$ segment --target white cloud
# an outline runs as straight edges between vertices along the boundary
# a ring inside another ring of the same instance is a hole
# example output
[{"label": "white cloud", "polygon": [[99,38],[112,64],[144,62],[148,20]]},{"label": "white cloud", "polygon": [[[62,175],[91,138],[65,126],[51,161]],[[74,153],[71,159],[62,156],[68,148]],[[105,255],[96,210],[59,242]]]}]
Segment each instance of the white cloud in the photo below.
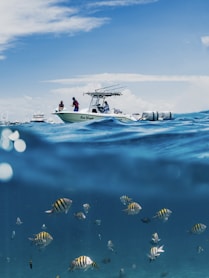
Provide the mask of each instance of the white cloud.
[{"label": "white cloud", "polygon": [[[2,108],[0,114],[0,122],[3,121],[9,121],[7,120],[14,121],[20,121],[18,120],[24,121],[28,121],[32,118],[32,114],[34,113],[41,112],[45,112],[45,110],[48,115],[49,110],[48,108],[49,102],[47,98],[26,96],[8,97],[4,96],[4,98],[1,98],[1,102]],[[52,112],[52,107],[50,107],[50,108]]]},{"label": "white cloud", "polygon": [[112,7],[145,4],[156,2],[160,0],[122,0],[90,1],[82,5],[76,4],[76,2],[73,3],[69,0],[0,0],[0,7],[0,60],[5,59],[5,55],[1,55],[1,53],[14,46],[16,41],[21,38],[24,37],[37,34],[45,34],[49,33],[53,34],[62,33],[60,34],[66,33],[71,35],[81,31],[86,32],[99,27],[109,22],[109,18],[89,16],[84,14],[86,7],[90,8],[97,7]]},{"label": "white cloud", "polygon": [[89,4],[88,6],[91,7],[112,7],[127,6],[136,5],[147,4],[157,2],[160,0],[107,0],[105,1],[98,1],[90,3]]},{"label": "white cloud", "polygon": [[207,47],[209,47],[209,36],[202,36],[201,39],[202,44]]},{"label": "white cloud", "polygon": [[0,52],[2,52],[9,48],[14,41],[21,37],[35,34],[58,33],[65,33],[72,34],[79,31],[84,31],[86,32],[102,25],[107,22],[107,18],[100,18],[84,16],[79,15],[79,9],[75,8],[71,8],[61,4],[65,2],[61,0],[1,0],[0,3]]},{"label": "white cloud", "polygon": [[5,56],[1,54],[9,48],[14,46],[16,41],[20,38],[36,34],[45,34],[49,33],[54,34],[61,33],[74,34],[81,31],[86,32],[99,27],[109,22],[109,18],[99,17],[86,15],[83,13],[88,6],[88,8],[99,7],[113,7],[134,5],[147,4],[156,2],[160,0],[122,0],[90,1],[82,5],[76,4],[76,0],[73,4],[70,0],[0,0],[0,7],[0,60],[5,59]]},{"label": "white cloud", "polygon": [[46,82],[62,84],[82,83],[99,82],[114,83],[114,84],[119,82],[123,83],[154,82],[200,82],[198,81],[205,82],[209,82],[209,76],[202,76],[184,75],[180,76],[176,75],[148,75],[129,73],[103,73],[101,74],[83,75],[72,78],[66,79],[60,79],[50,80]]}]

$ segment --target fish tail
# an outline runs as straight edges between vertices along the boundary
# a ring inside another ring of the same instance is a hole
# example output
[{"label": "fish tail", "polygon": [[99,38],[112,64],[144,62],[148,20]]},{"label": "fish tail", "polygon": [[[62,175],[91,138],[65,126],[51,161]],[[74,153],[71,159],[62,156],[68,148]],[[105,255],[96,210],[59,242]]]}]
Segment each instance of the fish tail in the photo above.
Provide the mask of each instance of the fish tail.
[{"label": "fish tail", "polygon": [[30,242],[31,246],[35,244],[34,238],[29,237],[28,240],[30,240]]},{"label": "fish tail", "polygon": [[68,271],[73,272],[75,269],[75,265],[74,267],[73,265],[69,267],[68,270]]},{"label": "fish tail", "polygon": [[98,269],[99,267],[97,263],[95,262],[93,262],[92,265],[92,267]]},{"label": "fish tail", "polygon": [[163,245],[158,248],[158,252],[165,252],[163,248],[164,248],[164,245]]}]

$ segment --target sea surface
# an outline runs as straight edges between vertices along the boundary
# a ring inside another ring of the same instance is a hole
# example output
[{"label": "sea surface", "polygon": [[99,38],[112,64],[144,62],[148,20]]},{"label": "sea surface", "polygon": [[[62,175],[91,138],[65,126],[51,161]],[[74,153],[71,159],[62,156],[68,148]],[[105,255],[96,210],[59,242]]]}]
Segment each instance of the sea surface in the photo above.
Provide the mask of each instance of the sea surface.
[{"label": "sea surface", "polygon": [[[124,123],[112,119],[71,124],[33,123],[23,123],[18,125],[0,126],[0,278],[64,278],[71,277],[126,278],[145,277],[154,278],[158,277],[175,278],[209,278],[208,266],[209,260],[209,110],[197,113],[174,115],[174,119],[169,121],[147,121]],[[86,271],[78,269],[69,272],[70,263],[81,255],[88,256],[97,264],[97,268],[90,268]],[[67,214],[63,212],[48,214],[44,212],[51,209],[54,202],[60,198],[70,198],[72,204]],[[41,248],[28,239],[43,231],[48,232],[53,238],[50,244]],[[152,247],[162,247],[164,252],[156,254],[153,261],[148,257]],[[160,241],[155,244],[151,240],[154,233],[158,234]],[[137,203],[141,209],[131,211],[131,202]],[[77,218],[77,212],[84,212],[85,219]],[[84,211],[84,204],[89,204],[89,211]],[[172,212],[168,217],[164,217],[167,210]],[[200,223],[197,229],[191,228]],[[126,203],[121,202],[124,195]]]}]

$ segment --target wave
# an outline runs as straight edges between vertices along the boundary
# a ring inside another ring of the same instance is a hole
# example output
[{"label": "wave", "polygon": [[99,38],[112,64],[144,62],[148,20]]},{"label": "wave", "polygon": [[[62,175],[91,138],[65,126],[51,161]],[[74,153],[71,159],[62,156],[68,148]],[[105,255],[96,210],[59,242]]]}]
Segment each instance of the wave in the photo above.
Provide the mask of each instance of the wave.
[{"label": "wave", "polygon": [[[176,116],[173,121],[122,123],[114,119],[108,119],[92,122],[84,122],[76,124],[25,124],[10,127],[13,131],[18,130],[22,139],[26,142],[27,147],[25,153],[18,153],[14,150],[9,151],[1,150],[1,161],[10,163],[14,171],[14,177],[10,183],[19,185],[44,186],[67,188],[70,184],[71,188],[87,189],[92,188],[97,189],[107,190],[105,181],[107,177],[118,182],[110,187],[116,191],[121,189],[134,191],[138,184],[145,184],[148,188],[143,193],[154,192],[156,189],[165,193],[173,192],[173,188],[179,188],[179,184],[186,190],[191,186],[195,188],[198,184],[198,190],[207,188],[208,177],[209,137],[208,129],[209,123],[209,111]],[[164,189],[166,183],[166,191]]]}]

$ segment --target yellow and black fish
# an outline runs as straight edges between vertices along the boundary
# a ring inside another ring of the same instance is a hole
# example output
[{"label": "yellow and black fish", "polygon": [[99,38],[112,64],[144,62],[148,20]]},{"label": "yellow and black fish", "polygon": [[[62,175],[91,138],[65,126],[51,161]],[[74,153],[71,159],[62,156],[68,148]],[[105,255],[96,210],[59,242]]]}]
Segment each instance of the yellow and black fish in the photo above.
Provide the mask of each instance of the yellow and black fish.
[{"label": "yellow and black fish", "polygon": [[207,227],[206,225],[201,223],[196,223],[198,224],[193,225],[191,229],[190,228],[190,233],[193,234],[198,234],[198,235],[203,233]]},{"label": "yellow and black fish", "polygon": [[37,246],[41,248],[44,248],[52,242],[53,238],[48,232],[43,231],[37,234],[35,234],[33,238],[29,238],[29,240],[30,240]]},{"label": "yellow and black fish", "polygon": [[137,202],[131,202],[124,211],[129,215],[134,215],[139,213],[142,208]]},{"label": "yellow and black fish", "polygon": [[164,208],[162,209],[157,212],[156,213],[154,217],[153,215],[153,218],[157,218],[163,220],[164,222],[167,221],[172,212],[171,210],[167,208]]},{"label": "yellow and black fish", "polygon": [[90,257],[82,255],[82,256],[79,257],[74,259],[71,263],[71,265],[69,269],[70,271],[74,271],[76,269],[83,269],[85,271],[90,268],[97,268],[97,266],[96,262],[93,261]]},{"label": "yellow and black fish", "polygon": [[67,198],[60,198],[56,200],[52,205],[52,209],[51,210],[47,210],[44,212],[50,214],[53,213],[61,213],[65,212],[67,214],[72,204],[72,200],[71,200]]}]

